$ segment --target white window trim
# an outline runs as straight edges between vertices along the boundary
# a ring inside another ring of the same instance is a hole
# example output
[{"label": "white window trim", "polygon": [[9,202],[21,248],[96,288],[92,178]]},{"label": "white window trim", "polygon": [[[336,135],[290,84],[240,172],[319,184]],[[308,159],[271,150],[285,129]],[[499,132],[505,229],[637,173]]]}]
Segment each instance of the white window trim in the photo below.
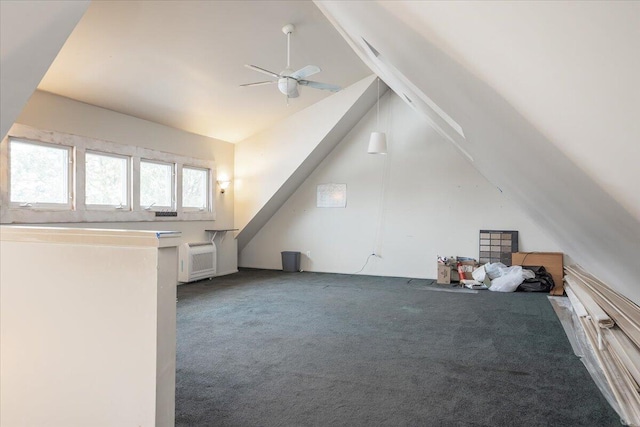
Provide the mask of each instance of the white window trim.
[{"label": "white window trim", "polygon": [[[26,209],[26,210],[33,209],[43,211],[47,210],[60,211],[69,211],[73,209],[74,181],[74,177],[73,173],[74,167],[74,148],[68,145],[54,144],[22,138],[10,137],[7,151],[8,179],[7,191],[8,189],[7,199],[11,208]],[[11,163],[10,159],[11,155],[11,141],[25,144],[29,144],[44,147],[50,147],[67,151],[67,174],[66,178],[67,184],[67,199],[66,203],[44,203],[34,200],[17,202],[11,201],[11,186],[10,171]]]},{"label": "white window trim", "polygon": [[[131,200],[132,164],[132,160],[130,156],[123,155],[94,150],[86,150],[85,153],[83,162],[85,175],[84,179],[85,185],[85,194],[84,198],[85,205],[85,209],[90,210],[104,210],[109,211],[118,210],[131,211]],[[125,203],[118,205],[92,204],[86,203],[86,154],[91,154],[101,156],[117,158],[126,160],[126,188]]]},{"label": "white window trim", "polygon": [[[213,179],[216,175],[215,161],[193,158],[135,146],[125,145],[103,140],[53,131],[43,130],[15,123],[0,144],[0,223],[24,223],[95,222],[182,221],[208,221],[216,219]],[[8,138],[25,139],[31,141],[74,147],[75,168],[73,176],[75,191],[73,196],[74,208],[70,210],[19,209],[9,205],[9,177]],[[132,173],[131,188],[131,207],[129,211],[115,209],[108,211],[87,209],[85,202],[85,155],[87,150],[130,157]],[[175,204],[177,217],[156,217],[154,211],[147,211],[140,206],[140,159],[146,159],[175,164]],[[209,170],[209,207],[207,211],[186,211],[182,209],[182,164]]]},{"label": "white window trim", "polygon": [[[207,189],[207,196],[206,205],[203,209],[199,207],[189,207],[183,206],[182,201],[182,196],[180,205],[182,206],[184,212],[201,212],[204,210],[210,209],[211,205],[212,188],[211,183],[211,172],[208,168],[204,168],[196,166],[184,164],[185,165],[181,165],[181,172],[180,176],[183,177],[183,172],[185,168],[195,170],[201,170],[207,172],[207,183],[206,181]],[[181,178],[180,187],[180,191],[183,192],[183,181]]]}]

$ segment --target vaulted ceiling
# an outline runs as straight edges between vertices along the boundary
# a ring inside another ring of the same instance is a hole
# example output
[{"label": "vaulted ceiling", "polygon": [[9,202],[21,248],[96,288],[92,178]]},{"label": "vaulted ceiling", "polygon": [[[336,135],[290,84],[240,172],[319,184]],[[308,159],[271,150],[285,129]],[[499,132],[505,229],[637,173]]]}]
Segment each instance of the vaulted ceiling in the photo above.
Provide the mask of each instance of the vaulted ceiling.
[{"label": "vaulted ceiling", "polygon": [[65,44],[38,87],[42,90],[198,134],[233,142],[239,141],[328,96],[332,93],[303,86],[300,98],[290,99],[288,107],[285,98],[273,85],[240,88],[240,84],[270,80],[269,76],[245,68],[244,64],[252,64],[278,73],[285,68],[287,61],[287,39],[281,28],[291,22],[296,28],[291,37],[291,67],[295,70],[310,64],[319,66],[322,71],[308,79],[346,87],[372,73],[311,1],[93,1]]}]

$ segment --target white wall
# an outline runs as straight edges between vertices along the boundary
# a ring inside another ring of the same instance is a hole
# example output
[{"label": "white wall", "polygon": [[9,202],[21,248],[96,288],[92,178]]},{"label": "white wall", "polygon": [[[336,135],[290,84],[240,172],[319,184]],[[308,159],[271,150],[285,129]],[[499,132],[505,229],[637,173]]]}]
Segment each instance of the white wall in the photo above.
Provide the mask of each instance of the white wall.
[{"label": "white wall", "polygon": [[[366,154],[369,135],[375,126],[375,108],[355,127],[273,217],[240,254],[240,265],[246,267],[281,269],[280,251],[303,251],[303,270],[325,272],[354,273],[361,269],[368,255],[375,251],[383,258],[372,258],[361,274],[430,278],[436,278],[436,255],[456,255],[478,257],[478,235],[480,229],[519,230],[520,251],[560,251],[548,235],[529,220],[494,186],[481,176],[453,146],[438,136],[430,125],[393,93],[389,92],[381,101],[381,128],[387,131],[389,150],[387,157]],[[347,183],[347,202],[346,209],[316,207],[316,185],[324,183]],[[311,251],[311,258],[304,256],[307,251]]]},{"label": "white wall", "polygon": [[241,250],[246,244],[309,174],[348,131],[369,109],[375,100],[373,88],[375,76],[368,76],[345,89],[277,123],[273,126],[240,142],[235,145],[235,166],[237,194],[235,201],[235,224],[241,230],[238,236],[238,245]]},{"label": "white wall", "polygon": [[[122,144],[132,145],[197,158],[215,160],[217,174],[225,174],[233,179],[234,165],[234,145],[226,142],[186,132],[44,92],[36,91],[16,122],[45,130],[52,130],[100,139]],[[197,242],[209,240],[205,229],[225,228],[233,228],[234,204],[234,183],[221,195],[218,187],[214,190],[216,221],[171,221],[90,223],[89,227],[96,228],[181,231],[183,242]],[[227,274],[237,271],[237,256],[236,241],[229,235],[224,240],[223,245],[219,245],[220,238],[215,240],[218,245],[218,274]],[[58,223],[51,226],[80,227],[88,227],[87,223]]]},{"label": "white wall", "polygon": [[19,426],[174,426],[176,336],[175,323],[176,316],[177,236],[157,238],[155,233],[80,230],[17,228],[3,225],[0,234],[0,321],[1,327],[0,366],[0,425],[8,427]]},{"label": "white wall", "polygon": [[[637,73],[617,72],[618,68],[637,70],[637,26],[632,24],[640,15],[640,8],[627,2],[566,2],[540,3],[536,14],[529,10],[533,2],[498,2],[486,6],[492,13],[465,15],[465,19],[476,20],[481,16],[483,35],[469,32],[453,9],[442,18],[465,37],[441,38],[431,32],[428,15],[420,6],[456,9],[445,2],[439,6],[429,2],[410,3],[422,12],[399,9],[390,14],[389,2],[316,2],[362,58],[397,93],[406,94],[412,101],[412,106],[434,122],[443,134],[474,160],[474,167],[495,184],[533,221],[546,231],[575,261],[612,288],[640,305],[640,287],[637,282],[640,272],[637,256],[640,239],[640,218],[635,210],[639,198],[631,186],[640,179],[636,165],[639,160],[637,115],[639,103],[632,101],[637,92]],[[437,116],[433,103],[453,118],[464,131],[464,138]],[[498,50],[481,61],[466,56],[476,43],[483,53],[487,43]],[[518,84],[537,71],[551,74],[541,80],[533,77],[534,84]],[[615,54],[616,60],[608,63],[609,52],[628,52],[633,58]],[[487,36],[495,24],[503,30],[495,36]],[[480,64],[492,69],[493,79],[481,77],[487,71]],[[599,61],[607,66],[581,66],[588,57],[588,64]],[[593,135],[607,135],[602,137],[582,139],[585,130]],[[378,51],[377,56],[364,44],[365,40]],[[609,33],[614,34],[612,45],[608,45]],[[619,90],[633,95],[618,97]],[[455,50],[464,44],[464,52]],[[597,93],[596,98],[582,96]],[[567,154],[578,150],[582,155]],[[490,61],[497,54],[499,61]]]}]

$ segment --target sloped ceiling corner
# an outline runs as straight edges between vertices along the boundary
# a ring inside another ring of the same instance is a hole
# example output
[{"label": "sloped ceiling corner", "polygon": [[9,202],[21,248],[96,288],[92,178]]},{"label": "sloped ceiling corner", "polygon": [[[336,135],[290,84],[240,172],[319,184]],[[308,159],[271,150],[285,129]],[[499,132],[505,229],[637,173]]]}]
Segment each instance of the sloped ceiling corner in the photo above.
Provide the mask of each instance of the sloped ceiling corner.
[{"label": "sloped ceiling corner", "polygon": [[369,76],[341,91],[293,115],[270,128],[236,144],[235,149],[235,226],[241,229],[237,237],[239,251],[242,249],[338,143],[375,103],[377,95],[376,76]]},{"label": "sloped ceiling corner", "polygon": [[[635,302],[640,304],[639,265],[636,260],[640,238],[640,215],[635,211],[638,200],[633,192],[621,195],[605,184],[623,175],[639,182],[637,168],[627,170],[638,162],[638,126],[629,123],[629,128],[615,134],[628,136],[623,143],[615,142],[625,173],[621,174],[615,169],[590,168],[577,157],[569,157],[567,147],[580,141],[563,141],[575,137],[572,133],[551,132],[559,112],[550,101],[535,117],[526,107],[528,99],[518,99],[518,107],[499,90],[461,58],[450,53],[450,41],[435,36],[423,8],[436,3],[435,11],[449,7],[441,2],[317,2],[318,6],[366,63],[404,100],[430,120],[435,129],[455,145],[476,168],[519,206],[522,211],[550,233],[566,253],[593,274]],[[581,108],[586,99],[573,100],[573,91],[562,92],[563,85],[527,88],[528,93],[553,91],[553,96],[578,111],[584,111],[584,117],[572,118],[572,125],[592,118],[592,113]],[[490,28],[493,19],[511,16],[513,9],[525,14],[529,11],[511,3],[501,3],[501,9],[486,12],[484,24]],[[452,25],[449,34],[465,30],[452,14],[441,26]],[[517,26],[512,32],[500,34],[503,45],[518,40]],[[614,126],[628,122],[612,119],[611,123],[583,122],[583,126]],[[599,29],[616,24],[608,15],[592,26]],[[545,32],[545,14],[541,14],[530,23]],[[637,110],[638,104],[633,95],[625,101],[626,107]],[[626,72],[617,74],[612,70],[607,76],[612,80],[626,76]],[[624,82],[630,90],[637,89],[636,79]],[[509,63],[509,49],[503,51],[502,63]],[[567,55],[552,60],[572,62],[572,55]],[[629,67],[635,69],[637,62],[637,56],[629,61]],[[629,8],[628,13],[638,13],[637,5]],[[501,72],[489,68],[482,71],[486,74]],[[580,50],[592,47],[579,45],[573,48]],[[541,102],[531,94],[529,102]],[[614,10],[612,14],[624,14],[624,11]],[[562,32],[558,31],[555,36],[562,39]],[[601,150],[594,150],[595,155],[602,155]],[[563,22],[573,19],[569,14]],[[578,9],[582,3],[574,4]]]},{"label": "sloped ceiling corner", "polygon": [[60,50],[88,7],[90,1],[0,1],[0,90],[2,94],[0,108],[0,136],[4,138]]}]

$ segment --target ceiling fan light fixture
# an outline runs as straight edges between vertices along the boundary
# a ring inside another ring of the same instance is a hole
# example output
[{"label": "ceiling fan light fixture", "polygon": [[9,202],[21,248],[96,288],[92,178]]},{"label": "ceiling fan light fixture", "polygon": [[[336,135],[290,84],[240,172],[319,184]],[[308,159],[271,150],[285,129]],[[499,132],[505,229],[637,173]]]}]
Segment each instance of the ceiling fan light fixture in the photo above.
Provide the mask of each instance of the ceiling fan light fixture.
[{"label": "ceiling fan light fixture", "polygon": [[[299,96],[298,85],[308,86],[312,88],[334,92],[340,91],[341,87],[334,85],[314,81],[306,80],[306,78],[321,72],[320,67],[313,65],[308,65],[296,71],[292,71],[290,63],[290,38],[295,29],[294,24],[287,24],[282,29],[283,33],[287,36],[287,65],[285,69],[279,73],[279,74],[254,65],[246,64],[245,67],[257,72],[268,75],[277,80],[272,82],[277,84],[279,91],[287,97],[287,106],[289,98],[296,98]],[[247,87],[264,85],[272,83],[268,81],[243,84],[241,84],[242,87]]]},{"label": "ceiling fan light fixture", "polygon": [[297,89],[297,82],[293,79],[285,77],[278,80],[278,87],[281,93],[291,98],[295,98],[299,95]]}]

